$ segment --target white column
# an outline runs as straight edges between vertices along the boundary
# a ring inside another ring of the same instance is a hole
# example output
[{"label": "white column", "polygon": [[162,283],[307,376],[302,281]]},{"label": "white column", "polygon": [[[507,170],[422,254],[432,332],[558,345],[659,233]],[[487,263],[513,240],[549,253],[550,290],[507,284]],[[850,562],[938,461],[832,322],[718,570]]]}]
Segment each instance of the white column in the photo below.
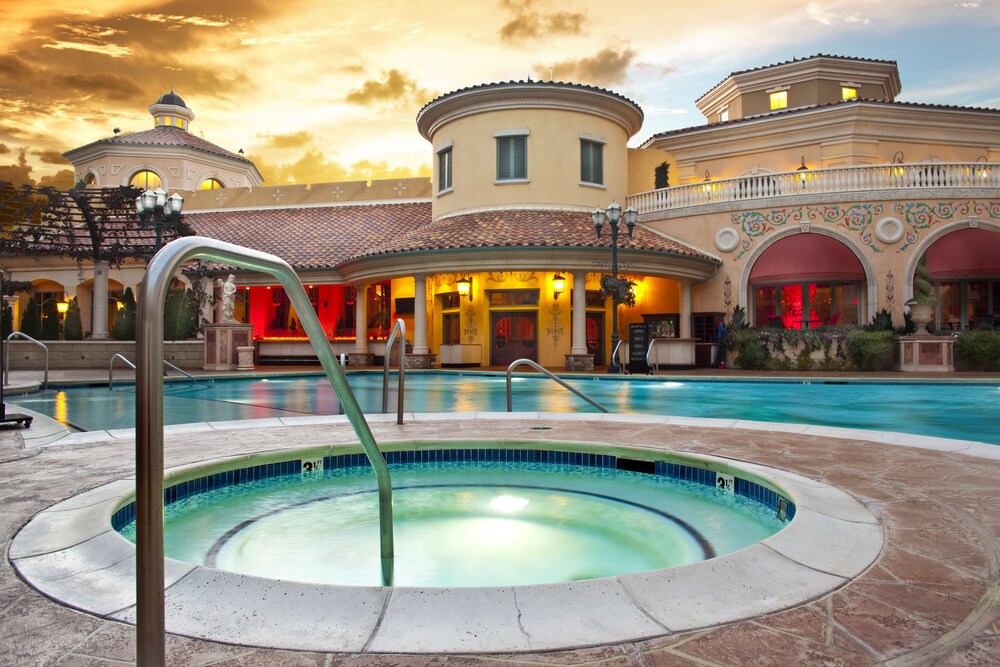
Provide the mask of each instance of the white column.
[{"label": "white column", "polygon": [[368,284],[356,285],[356,292],[355,307],[356,311],[355,324],[356,338],[355,353],[362,354],[368,354],[369,348],[367,329],[367,298]]},{"label": "white column", "polygon": [[687,280],[680,281],[681,289],[680,310],[679,337],[683,339],[688,339],[692,337],[692,305],[693,301],[692,294],[693,293],[692,282]]},{"label": "white column", "polygon": [[109,263],[105,261],[99,261],[94,264],[94,281],[92,293],[93,302],[92,307],[93,316],[91,323],[91,338],[95,340],[109,340],[108,323],[108,291]]},{"label": "white column", "polygon": [[586,271],[572,271],[572,318],[571,355],[587,355],[586,326]]},{"label": "white column", "polygon": [[429,349],[427,343],[426,276],[420,275],[414,275],[414,339],[413,354],[429,354]]}]

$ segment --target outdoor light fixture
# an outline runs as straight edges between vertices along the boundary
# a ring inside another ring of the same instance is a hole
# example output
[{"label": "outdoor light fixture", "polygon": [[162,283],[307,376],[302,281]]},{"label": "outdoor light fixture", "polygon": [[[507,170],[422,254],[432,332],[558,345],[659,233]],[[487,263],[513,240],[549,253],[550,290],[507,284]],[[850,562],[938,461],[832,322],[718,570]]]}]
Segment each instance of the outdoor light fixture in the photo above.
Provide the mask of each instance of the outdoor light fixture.
[{"label": "outdoor light fixture", "polygon": [[136,198],[136,210],[143,225],[147,226],[153,225],[156,233],[154,253],[160,249],[162,242],[162,236],[164,225],[174,226],[179,220],[183,205],[183,197],[176,192],[168,197],[166,191],[161,188],[153,190],[147,190]]},{"label": "outdoor light fixture", "polygon": [[69,301],[60,301],[56,303],[57,310],[60,315],[64,315],[68,312],[69,306]]},{"label": "outdoor light fixture", "polygon": [[[631,239],[639,215],[637,211],[631,207],[622,212],[620,205],[613,201],[611,205],[604,211],[597,209],[592,213],[592,219],[598,239],[600,238],[605,219],[610,224],[612,257],[611,268],[612,276],[616,284],[618,280],[618,243],[619,223],[623,218],[627,228],[628,235]],[[619,339],[618,331],[617,310],[619,302],[617,290],[612,295],[612,331],[611,335],[612,349],[608,372],[613,373],[621,372],[621,368],[618,363],[617,350]]]},{"label": "outdoor light fixture", "polygon": [[711,191],[712,187],[710,183],[711,179],[709,170],[705,170],[705,177],[703,180],[704,185],[702,187],[703,192],[708,193]]},{"label": "outdoor light fixture", "polygon": [[471,302],[472,298],[471,289],[472,285],[472,281],[471,277],[463,277],[457,281],[457,287],[459,295],[467,299]]},{"label": "outdoor light fixture", "polygon": [[565,278],[559,274],[555,274],[553,281],[553,294],[554,300],[558,300],[559,296],[564,292],[565,288]]},{"label": "outdoor light fixture", "polygon": [[[991,172],[990,167],[981,167],[976,170],[983,179],[988,178]],[[976,162],[988,163],[988,160],[985,155],[982,155],[977,158]]]}]

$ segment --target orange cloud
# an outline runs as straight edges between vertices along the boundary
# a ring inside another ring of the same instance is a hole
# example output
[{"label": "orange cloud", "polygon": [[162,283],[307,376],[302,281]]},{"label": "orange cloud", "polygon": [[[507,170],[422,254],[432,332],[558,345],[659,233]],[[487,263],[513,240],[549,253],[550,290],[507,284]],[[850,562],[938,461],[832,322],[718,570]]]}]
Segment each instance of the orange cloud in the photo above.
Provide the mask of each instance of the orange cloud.
[{"label": "orange cloud", "polygon": [[391,69],[383,72],[384,79],[380,80],[368,80],[363,83],[360,89],[351,90],[345,98],[347,102],[364,106],[380,103],[405,103],[422,104],[423,101],[435,97],[432,93],[419,87],[414,79],[396,69]]},{"label": "orange cloud", "polygon": [[590,57],[559,62],[551,65],[535,64],[534,69],[539,76],[544,77],[550,70],[552,79],[604,86],[619,84],[627,80],[627,70],[637,54],[631,49],[627,48],[621,50],[608,47]]}]

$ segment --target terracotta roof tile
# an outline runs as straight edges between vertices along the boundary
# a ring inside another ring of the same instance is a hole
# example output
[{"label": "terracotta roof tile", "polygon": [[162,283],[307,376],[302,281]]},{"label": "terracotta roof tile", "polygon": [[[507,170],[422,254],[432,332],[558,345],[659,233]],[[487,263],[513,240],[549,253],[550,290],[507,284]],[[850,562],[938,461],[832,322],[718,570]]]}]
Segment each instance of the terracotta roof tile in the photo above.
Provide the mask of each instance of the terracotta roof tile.
[{"label": "terracotta roof tile", "polygon": [[159,126],[148,130],[137,132],[120,134],[98,140],[68,152],[74,152],[92,146],[100,144],[107,144],[157,146],[181,146],[243,162],[251,162],[245,157],[222,148],[181,128],[169,126]]},{"label": "terracotta roof tile", "polygon": [[344,206],[223,211],[185,214],[184,219],[198,234],[273,254],[283,259],[297,269],[333,267],[363,252],[375,243],[428,223],[431,217],[431,203],[405,203]]},{"label": "terracotta roof tile", "polygon": [[[360,256],[366,256],[426,250],[507,247],[573,247],[577,248],[610,247],[610,231],[606,225],[601,240],[596,237],[590,213],[560,210],[496,210],[447,217],[373,245]],[[619,247],[708,259],[712,258],[696,250],[637,225],[631,239],[624,233],[619,238]]]},{"label": "terracotta roof tile", "polygon": [[428,107],[444,99],[471,91],[498,88],[524,86],[557,87],[591,91],[609,95],[624,101],[636,107],[642,113],[641,109],[637,103],[621,94],[611,90],[591,85],[568,82],[554,81],[535,81],[530,79],[525,81],[514,81],[483,83],[454,90],[436,97],[423,106],[418,113],[418,117]]}]

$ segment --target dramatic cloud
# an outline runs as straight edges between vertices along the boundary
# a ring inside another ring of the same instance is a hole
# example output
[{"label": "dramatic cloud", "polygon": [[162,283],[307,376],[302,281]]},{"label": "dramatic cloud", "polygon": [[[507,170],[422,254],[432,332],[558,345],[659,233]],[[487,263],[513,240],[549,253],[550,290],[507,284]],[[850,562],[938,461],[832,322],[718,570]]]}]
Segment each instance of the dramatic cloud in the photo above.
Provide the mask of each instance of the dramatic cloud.
[{"label": "dramatic cloud", "polygon": [[258,134],[258,137],[265,140],[265,145],[270,148],[280,149],[299,148],[316,142],[314,135],[307,131],[303,130],[294,132],[273,135],[269,134]]},{"label": "dramatic cloud", "polygon": [[499,35],[502,41],[512,43],[557,36],[576,36],[582,34],[586,17],[585,13],[562,11],[548,13],[532,10],[538,3],[533,0],[524,0],[520,2],[501,0],[500,5],[514,16],[500,28]]},{"label": "dramatic cloud", "polygon": [[4,143],[0,143],[0,154],[9,154],[11,151],[9,147],[5,144]]},{"label": "dramatic cloud", "polygon": [[627,71],[636,55],[632,49],[627,48],[619,50],[609,47],[590,57],[574,60],[563,61],[549,65],[537,64],[533,67],[540,78],[546,78],[550,71],[552,80],[567,81],[604,86],[622,83],[627,80]]},{"label": "dramatic cloud", "polygon": [[17,162],[5,165],[0,165],[0,181],[17,185],[34,184],[34,180],[31,176],[32,168],[27,162],[25,150],[21,149]]},{"label": "dramatic cloud", "polygon": [[61,152],[53,150],[39,150],[37,151],[32,151],[34,155],[37,155],[43,163],[47,164],[64,165],[68,165],[70,164],[66,159],[62,157]]},{"label": "dramatic cloud", "polygon": [[422,167],[415,170],[405,166],[391,165],[385,161],[376,161],[362,160],[348,167],[327,158],[319,149],[311,148],[293,162],[277,164],[270,163],[264,155],[247,155],[255,163],[264,178],[267,185],[275,185],[295,183],[319,183],[358,180],[374,180],[390,178],[431,177],[430,166]]},{"label": "dramatic cloud", "polygon": [[869,24],[869,19],[861,17],[858,12],[838,12],[824,9],[818,2],[812,2],[807,5],[807,14],[810,19],[826,25],[835,25],[843,23],[855,23],[865,25]]},{"label": "dramatic cloud", "polygon": [[383,73],[384,79],[380,80],[369,80],[364,82],[360,89],[351,90],[344,99],[350,103],[365,106],[383,103],[406,103],[421,104],[435,95],[419,87],[416,81],[395,68]]}]

